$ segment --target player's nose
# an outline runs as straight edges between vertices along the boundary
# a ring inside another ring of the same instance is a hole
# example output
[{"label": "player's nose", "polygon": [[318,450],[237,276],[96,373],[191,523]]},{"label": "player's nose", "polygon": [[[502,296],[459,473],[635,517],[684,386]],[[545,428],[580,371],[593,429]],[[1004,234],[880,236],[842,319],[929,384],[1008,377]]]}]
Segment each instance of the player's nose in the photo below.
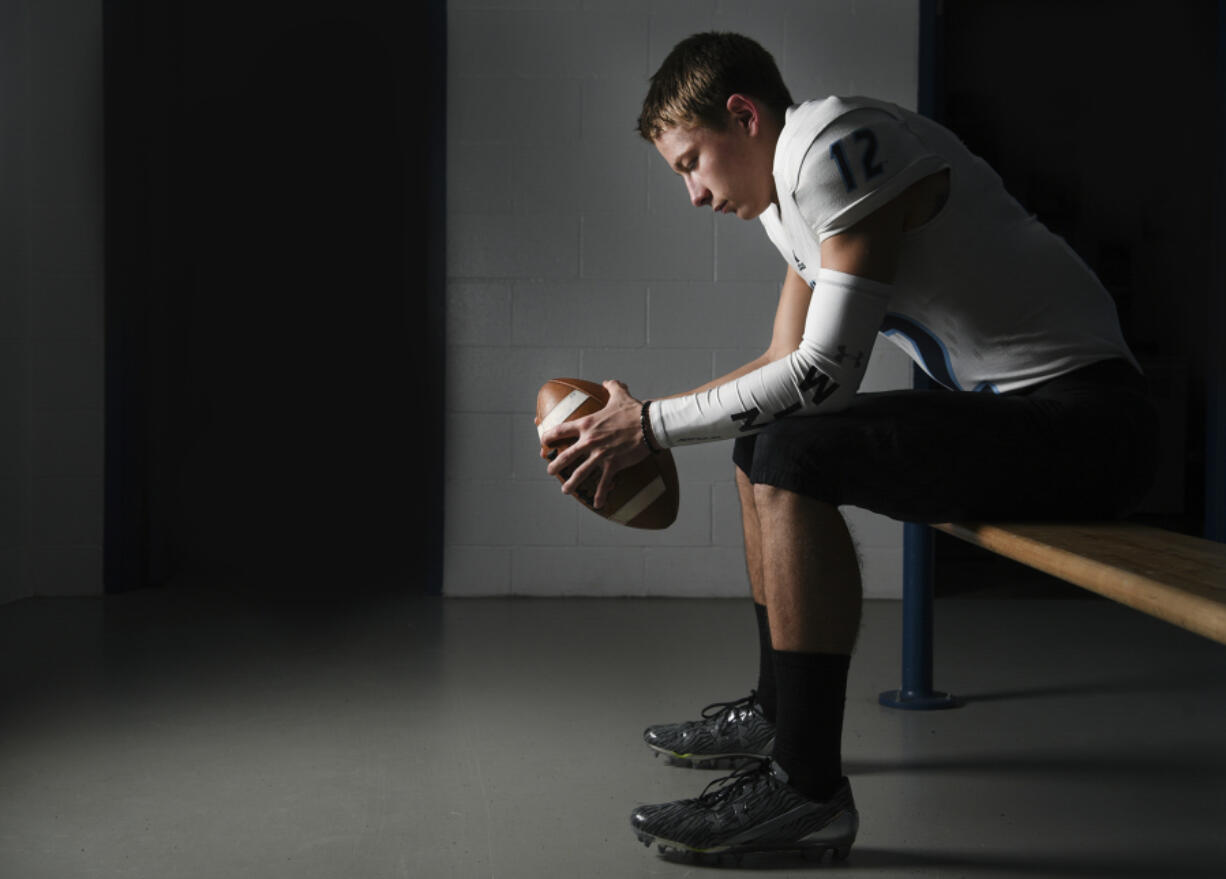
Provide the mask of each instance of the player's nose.
[{"label": "player's nose", "polygon": [[691,179],[687,179],[686,184],[691,203],[696,207],[701,207],[709,203],[711,199],[711,192],[704,186]]}]

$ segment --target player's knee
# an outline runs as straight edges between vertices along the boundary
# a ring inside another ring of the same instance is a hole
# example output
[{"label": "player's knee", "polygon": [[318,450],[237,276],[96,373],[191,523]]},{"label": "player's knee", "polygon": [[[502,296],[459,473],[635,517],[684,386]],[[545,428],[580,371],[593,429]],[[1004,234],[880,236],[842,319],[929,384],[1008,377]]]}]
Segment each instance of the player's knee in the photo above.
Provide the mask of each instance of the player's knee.
[{"label": "player's knee", "polygon": [[842,524],[842,518],[837,505],[805,491],[763,483],[753,484],[753,502],[758,515],[768,521],[782,521],[793,520],[824,528],[831,524]]},{"label": "player's knee", "polygon": [[752,486],[752,492],[755,505],[758,509],[777,508],[788,503],[794,503],[799,496],[791,490],[765,483],[757,483]]}]

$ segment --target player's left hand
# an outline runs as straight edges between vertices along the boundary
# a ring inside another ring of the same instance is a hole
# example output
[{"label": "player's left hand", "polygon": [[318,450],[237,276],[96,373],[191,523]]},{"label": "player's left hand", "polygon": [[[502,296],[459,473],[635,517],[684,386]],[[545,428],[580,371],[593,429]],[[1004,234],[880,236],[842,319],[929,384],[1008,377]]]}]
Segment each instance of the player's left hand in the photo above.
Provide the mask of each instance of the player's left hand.
[{"label": "player's left hand", "polygon": [[625,383],[610,380],[602,383],[609,394],[608,402],[599,412],[557,425],[541,435],[543,459],[550,455],[547,447],[559,442],[573,439],[574,443],[557,453],[546,470],[552,477],[574,468],[562,486],[563,493],[571,494],[593,474],[600,473],[593,504],[596,509],[602,508],[612,487],[616,473],[646,458],[650,453],[643,438],[640,419],[642,402],[632,398]]}]

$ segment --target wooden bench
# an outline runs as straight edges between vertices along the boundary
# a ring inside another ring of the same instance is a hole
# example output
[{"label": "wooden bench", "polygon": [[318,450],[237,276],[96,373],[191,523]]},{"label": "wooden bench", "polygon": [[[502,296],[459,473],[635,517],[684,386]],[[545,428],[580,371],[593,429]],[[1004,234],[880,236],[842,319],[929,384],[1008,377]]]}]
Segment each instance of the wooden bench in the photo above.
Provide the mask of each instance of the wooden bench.
[{"label": "wooden bench", "polygon": [[[931,527],[1226,645],[1226,544],[1126,522],[1086,523],[946,523]],[[956,707],[957,698],[932,689],[932,532],[929,526],[907,523],[904,536],[903,688],[880,694],[880,703],[889,707],[915,709]]]}]

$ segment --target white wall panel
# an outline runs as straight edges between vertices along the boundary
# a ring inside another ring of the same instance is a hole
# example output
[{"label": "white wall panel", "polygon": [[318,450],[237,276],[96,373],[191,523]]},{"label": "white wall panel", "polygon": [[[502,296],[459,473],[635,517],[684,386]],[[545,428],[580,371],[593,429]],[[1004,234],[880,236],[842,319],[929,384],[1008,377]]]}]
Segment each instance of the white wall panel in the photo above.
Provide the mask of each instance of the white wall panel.
[{"label": "white wall panel", "polygon": [[[609,525],[561,494],[539,458],[532,420],[536,388],[553,376],[624,380],[638,396],[659,396],[692,388],[757,356],[767,345],[785,266],[757,223],[718,217],[690,206],[681,182],[634,129],[649,76],[676,41],[700,30],[735,30],[756,38],[774,54],[797,101],[837,94],[872,94],[913,108],[917,91],[918,3],[912,0],[803,3],[781,0],[453,0],[449,4],[448,448],[447,594],[742,595],[747,593],[730,442],[675,451],[682,482],[682,512],[674,528],[656,534]],[[900,594],[901,526],[850,507],[847,513],[860,545],[867,595]],[[867,381],[868,389],[905,386],[910,379],[906,359],[878,345]]]}]

